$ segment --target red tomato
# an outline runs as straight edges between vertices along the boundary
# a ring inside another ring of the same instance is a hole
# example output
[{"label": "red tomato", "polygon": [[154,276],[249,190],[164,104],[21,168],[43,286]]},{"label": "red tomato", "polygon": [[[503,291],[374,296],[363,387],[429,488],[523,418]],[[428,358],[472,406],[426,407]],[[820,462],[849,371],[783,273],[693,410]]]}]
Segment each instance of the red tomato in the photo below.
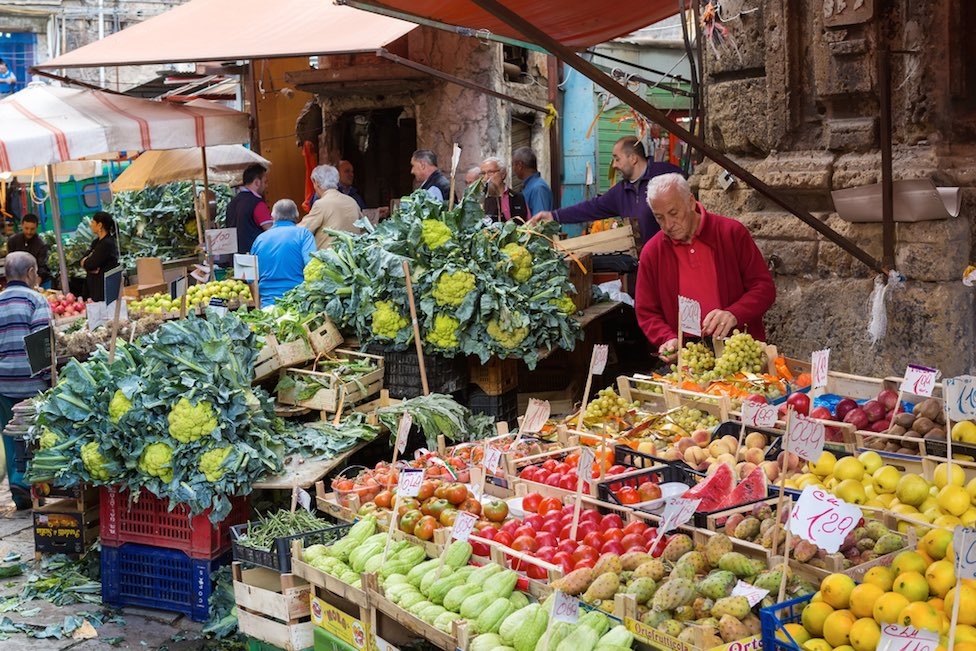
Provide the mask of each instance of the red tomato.
[{"label": "red tomato", "polygon": [[616,494],[617,499],[621,504],[628,505],[637,504],[640,500],[639,495],[634,487],[626,486],[617,491]]},{"label": "red tomato", "polygon": [[537,513],[539,505],[542,500],[542,495],[537,492],[531,492],[524,496],[522,500],[522,507],[525,512],[530,513]]},{"label": "red tomato", "polygon": [[560,487],[560,483],[564,475],[558,473],[554,473],[546,477],[543,483],[546,485],[554,487]]},{"label": "red tomato", "polygon": [[430,481],[424,481],[421,485],[417,498],[421,503],[434,495],[434,492],[437,487],[437,483]]},{"label": "red tomato", "polygon": [[557,545],[557,549],[561,552],[568,554],[572,554],[578,547],[579,545],[576,541],[567,539],[562,539]]},{"label": "red tomato", "polygon": [[413,535],[422,540],[427,541],[433,539],[434,530],[439,527],[438,521],[433,516],[425,515],[418,520],[414,529]]},{"label": "red tomato", "polygon": [[466,486],[460,483],[454,482],[455,483],[448,484],[444,492],[446,498],[453,506],[458,506],[464,503],[469,496],[469,494]]},{"label": "red tomato", "polygon": [[438,519],[441,525],[445,527],[453,527],[455,521],[457,516],[458,511],[453,508],[449,508],[442,511]]},{"label": "red tomato", "polygon": [[618,528],[609,528],[602,531],[602,541],[619,540],[623,538],[625,534],[622,529]]},{"label": "red tomato", "polygon": [[563,506],[560,500],[556,498],[551,497],[545,498],[540,502],[538,513],[544,516],[550,512],[560,510]]},{"label": "red tomato", "polygon": [[543,531],[535,533],[535,538],[540,548],[546,546],[555,546],[558,542],[557,536],[553,533]]},{"label": "red tomato", "polygon": [[587,558],[591,559],[595,562],[599,557],[599,552],[593,547],[586,545],[580,545],[572,554],[573,562],[577,563],[581,560]]},{"label": "red tomato", "polygon": [[521,524],[512,534],[514,538],[525,536],[530,537],[534,539],[535,537],[536,530],[532,527],[525,524]]},{"label": "red tomato", "polygon": [[634,549],[644,549],[646,545],[646,542],[644,538],[637,534],[628,534],[620,540],[621,545],[626,551],[630,551]]},{"label": "red tomato", "polygon": [[558,536],[559,532],[563,525],[558,521],[551,520],[544,523],[540,530],[543,532],[550,533],[554,535],[554,536]]},{"label": "red tomato", "polygon": [[480,517],[482,508],[481,502],[469,496],[459,507],[459,510],[467,512]]},{"label": "red tomato", "polygon": [[610,513],[603,516],[601,520],[601,527],[606,529],[615,528],[622,528],[623,524],[621,516],[616,513]]},{"label": "red tomato", "polygon": [[604,542],[600,549],[601,554],[612,554],[620,556],[626,552],[618,540],[609,540]]},{"label": "red tomato", "polygon": [[638,520],[634,520],[623,527],[624,534],[637,534],[644,535],[648,527],[646,524]]},{"label": "red tomato", "polygon": [[537,580],[546,580],[548,577],[548,572],[546,569],[534,564],[528,564],[526,570],[526,574],[529,578]]},{"label": "red tomato", "polygon": [[560,517],[560,523],[564,526],[572,523],[573,519],[573,513],[563,513]]},{"label": "red tomato", "polygon": [[477,540],[477,537],[472,536],[469,540],[472,547],[472,554],[476,556],[488,557],[490,553],[490,548],[488,544]]},{"label": "red tomato", "polygon": [[532,528],[536,530],[540,530],[543,525],[544,521],[544,517],[537,514],[531,514],[523,519],[523,524]]},{"label": "red tomato", "polygon": [[598,531],[593,531],[588,533],[583,537],[582,542],[583,544],[599,549],[602,545],[604,541],[601,535]]},{"label": "red tomato", "polygon": [[606,474],[609,475],[616,475],[624,473],[631,469],[626,467],[622,465],[616,464],[618,465],[613,465],[608,468]]},{"label": "red tomato", "polygon": [[547,562],[551,562],[557,551],[556,547],[547,545],[540,545],[533,555],[538,558]]},{"label": "red tomato", "polygon": [[490,500],[482,504],[482,513],[484,518],[492,522],[502,522],[507,518],[509,511],[507,503],[500,500]]},{"label": "red tomato", "polygon": [[558,462],[554,459],[550,458],[543,462],[542,467],[549,472],[553,472],[555,467],[556,467]]},{"label": "red tomato", "polygon": [[494,538],[494,541],[498,543],[507,547],[510,547],[513,541],[511,534],[505,531],[499,531]]},{"label": "red tomato", "polygon": [[580,560],[574,563],[573,568],[574,570],[584,568],[593,568],[596,562],[595,559],[587,557]]},{"label": "red tomato", "polygon": [[563,474],[565,475],[560,475],[560,479],[558,485],[560,489],[575,491],[578,481],[575,477],[569,474]]},{"label": "red tomato", "polygon": [[539,547],[534,537],[526,535],[522,535],[515,538],[511,546],[514,550],[532,553],[536,551]]}]

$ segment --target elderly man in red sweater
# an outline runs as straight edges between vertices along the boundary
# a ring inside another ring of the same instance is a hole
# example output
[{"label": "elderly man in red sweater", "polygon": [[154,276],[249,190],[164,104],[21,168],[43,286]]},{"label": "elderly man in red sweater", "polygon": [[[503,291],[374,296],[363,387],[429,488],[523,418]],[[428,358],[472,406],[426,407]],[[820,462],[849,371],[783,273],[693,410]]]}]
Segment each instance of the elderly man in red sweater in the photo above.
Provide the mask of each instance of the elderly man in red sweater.
[{"label": "elderly man in red sweater", "polygon": [[703,336],[725,337],[735,328],[748,332],[757,339],[764,341],[763,316],[775,300],[775,285],[766,263],[746,228],[735,220],[708,212],[693,196],[687,181],[679,174],[673,173],[653,177],[648,184],[647,201],[661,230],[648,241],[641,252],[635,299],[637,320],[649,341],[659,347],[658,354],[665,362],[673,362],[677,356],[678,294],[697,300],[701,307]]}]

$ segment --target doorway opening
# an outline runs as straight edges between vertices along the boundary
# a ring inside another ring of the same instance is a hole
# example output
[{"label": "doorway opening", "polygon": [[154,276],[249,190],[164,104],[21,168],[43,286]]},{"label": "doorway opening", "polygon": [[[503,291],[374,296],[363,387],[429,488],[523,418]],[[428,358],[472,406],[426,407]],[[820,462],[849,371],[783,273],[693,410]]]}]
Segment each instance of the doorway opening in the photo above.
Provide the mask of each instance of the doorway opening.
[{"label": "doorway opening", "polygon": [[410,173],[410,159],[417,146],[416,119],[402,116],[403,108],[347,112],[340,117],[336,124],[341,159],[351,162],[354,169],[354,184],[369,208],[389,206],[391,200],[410,194],[413,190],[413,179]]}]

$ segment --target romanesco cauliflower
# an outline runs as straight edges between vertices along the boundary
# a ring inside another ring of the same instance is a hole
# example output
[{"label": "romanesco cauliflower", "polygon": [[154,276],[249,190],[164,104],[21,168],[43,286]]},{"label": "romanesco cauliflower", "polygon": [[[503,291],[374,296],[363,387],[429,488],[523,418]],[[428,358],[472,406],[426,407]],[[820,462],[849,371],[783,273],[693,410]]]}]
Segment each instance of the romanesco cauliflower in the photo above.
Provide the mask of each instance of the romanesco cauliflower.
[{"label": "romanesco cauliflower", "polygon": [[449,315],[441,314],[437,314],[434,319],[434,325],[432,329],[428,331],[426,339],[432,345],[442,349],[450,350],[455,348],[459,345],[458,331],[460,324],[459,320]]},{"label": "romanesco cauliflower", "polygon": [[577,309],[572,297],[564,294],[561,298],[552,300],[551,303],[555,305],[559,312],[566,315],[570,315],[575,313]]},{"label": "romanesco cauliflower", "polygon": [[201,455],[199,463],[199,469],[204,475],[208,482],[215,483],[224,475],[223,465],[233,449],[232,445],[221,448],[214,448],[209,450]]},{"label": "romanesco cauliflower", "polygon": [[39,440],[39,445],[42,450],[46,450],[57,446],[60,441],[60,437],[54,432],[46,428],[45,427]]},{"label": "romanesco cauliflower", "polygon": [[408,320],[404,316],[400,314],[393,302],[389,301],[376,301],[374,304],[375,308],[372,315],[372,332],[380,338],[389,339],[395,339],[400,331],[408,324]]},{"label": "romanesco cauliflower", "polygon": [[304,277],[305,283],[309,283],[323,279],[324,274],[323,271],[326,265],[320,260],[318,258],[312,257],[308,264],[304,268]]},{"label": "romanesco cauliflower", "polygon": [[132,407],[132,403],[123,393],[119,388],[114,394],[109,405],[109,418],[112,423],[119,423],[121,419]]},{"label": "romanesco cauliflower", "polygon": [[486,327],[487,334],[500,344],[504,348],[509,349],[513,349],[519,346],[529,333],[529,329],[527,326],[519,327],[509,330],[504,330],[497,319],[490,319]]},{"label": "romanesco cauliflower", "polygon": [[452,239],[452,232],[448,226],[442,222],[434,219],[424,219],[422,223],[421,239],[432,251],[442,246]]},{"label": "romanesco cauliflower", "polygon": [[168,483],[172,481],[173,477],[172,460],[173,448],[165,442],[157,442],[146,446],[139,460],[138,465],[139,470],[148,475],[160,478],[163,482]]},{"label": "romanesco cauliflower", "polygon": [[432,295],[436,303],[441,306],[458,306],[462,304],[467,296],[474,290],[476,282],[474,275],[467,271],[459,271],[449,274],[445,273],[440,275],[433,288]]},{"label": "romanesco cauliflower", "polygon": [[204,401],[193,406],[185,397],[180,399],[170,412],[168,416],[169,434],[182,443],[188,443],[210,434],[218,427],[218,422],[212,406]]},{"label": "romanesco cauliflower", "polygon": [[82,446],[81,453],[83,464],[93,479],[103,481],[108,481],[110,477],[109,473],[106,467],[108,460],[102,455],[97,442],[93,441]]},{"label": "romanesco cauliflower", "polygon": [[513,242],[504,246],[500,251],[510,259],[513,265],[509,273],[514,280],[519,283],[526,282],[532,275],[533,257],[526,247]]}]

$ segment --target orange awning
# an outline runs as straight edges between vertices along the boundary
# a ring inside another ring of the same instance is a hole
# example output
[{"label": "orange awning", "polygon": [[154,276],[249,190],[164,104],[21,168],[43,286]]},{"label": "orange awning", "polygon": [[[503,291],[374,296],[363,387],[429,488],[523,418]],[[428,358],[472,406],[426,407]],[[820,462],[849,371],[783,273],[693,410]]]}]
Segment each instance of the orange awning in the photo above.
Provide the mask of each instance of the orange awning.
[{"label": "orange awning", "polygon": [[93,43],[37,65],[37,69],[81,68],[90,67],[242,60],[370,51],[386,46],[416,28],[416,24],[344,6],[337,6],[326,0],[193,0]]}]

